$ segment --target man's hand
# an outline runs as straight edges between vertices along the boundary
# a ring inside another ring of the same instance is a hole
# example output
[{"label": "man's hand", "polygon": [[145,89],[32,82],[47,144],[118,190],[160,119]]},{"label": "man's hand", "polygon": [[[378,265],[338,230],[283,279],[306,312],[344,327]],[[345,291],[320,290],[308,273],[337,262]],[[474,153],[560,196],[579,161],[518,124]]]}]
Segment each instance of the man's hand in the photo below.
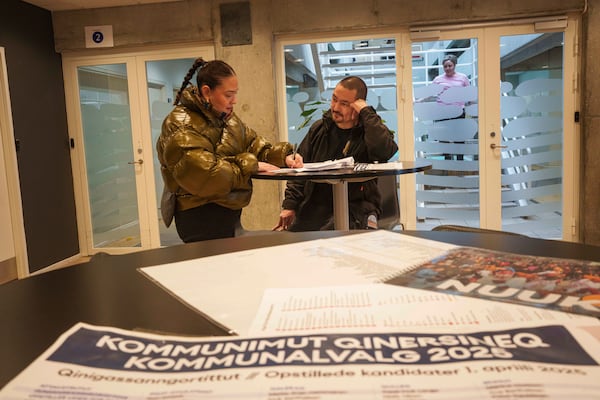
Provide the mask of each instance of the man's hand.
[{"label": "man's hand", "polygon": [[293,222],[295,218],[295,212],[296,211],[292,210],[283,209],[280,214],[279,222],[277,226],[276,226],[271,230],[275,231],[279,231],[288,230],[289,227]]},{"label": "man's hand", "polygon": [[299,168],[303,167],[303,159],[301,155],[297,153],[288,155],[285,160],[286,164],[289,168]]},{"label": "man's hand", "polygon": [[364,108],[368,106],[367,102],[363,99],[357,99],[352,103],[351,104],[352,108],[358,113]]},{"label": "man's hand", "polygon": [[350,104],[352,108],[352,118],[354,122],[355,125],[358,124],[359,116],[360,111],[364,108],[368,106],[368,105],[364,99],[356,99],[355,101]]}]

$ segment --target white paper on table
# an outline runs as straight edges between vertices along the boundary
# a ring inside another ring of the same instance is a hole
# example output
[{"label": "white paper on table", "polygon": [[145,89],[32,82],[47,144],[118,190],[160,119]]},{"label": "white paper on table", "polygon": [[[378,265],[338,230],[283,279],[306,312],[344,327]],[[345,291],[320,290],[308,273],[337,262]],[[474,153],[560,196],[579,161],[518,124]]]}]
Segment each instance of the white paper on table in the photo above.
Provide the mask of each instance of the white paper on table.
[{"label": "white paper on table", "polygon": [[390,161],[392,162],[378,163],[357,163],[354,167],[355,171],[359,171],[363,170],[366,171],[391,170],[395,170],[402,169],[402,162],[398,161]]},{"label": "white paper on table", "polygon": [[488,329],[509,326],[534,326],[543,323],[573,323],[586,326],[595,326],[600,324],[596,318],[546,309],[417,289],[380,283],[374,284],[304,288],[267,288],[248,334],[254,335],[277,334],[305,334],[313,332],[376,331],[441,328],[459,329],[476,327]]},{"label": "white paper on table", "polygon": [[383,282],[457,246],[389,231],[377,230],[363,233],[236,252],[173,263],[141,268],[141,272],[182,301],[241,335],[247,333],[260,304],[263,293],[267,288],[282,288],[347,285]]},{"label": "white paper on table", "polygon": [[303,167],[297,168],[282,168],[274,170],[270,172],[277,173],[300,172],[322,171],[339,169],[346,168],[352,168],[354,165],[354,158],[352,156],[341,159],[323,161],[323,162],[304,163]]}]

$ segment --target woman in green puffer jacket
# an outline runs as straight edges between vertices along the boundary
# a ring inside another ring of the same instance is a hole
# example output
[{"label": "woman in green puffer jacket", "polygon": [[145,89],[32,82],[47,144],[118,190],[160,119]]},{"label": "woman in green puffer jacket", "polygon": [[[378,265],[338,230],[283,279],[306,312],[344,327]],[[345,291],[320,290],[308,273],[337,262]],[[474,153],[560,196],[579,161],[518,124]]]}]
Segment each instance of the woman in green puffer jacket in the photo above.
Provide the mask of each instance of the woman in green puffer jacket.
[{"label": "woman in green puffer jacket", "polygon": [[[164,186],[161,208],[165,224],[169,226],[174,215],[177,231],[183,242],[190,242],[235,236],[235,227],[239,225],[242,208],[249,204],[252,192],[251,175],[258,171],[266,171],[283,167],[302,167],[302,157],[297,154],[294,158],[292,144],[285,142],[272,144],[245,125],[233,111],[238,89],[238,80],[233,68],[221,60],[205,61],[199,57],[187,73],[175,100],[175,107],[163,121],[161,134],[156,143]],[[197,85],[187,87],[197,70]]]}]

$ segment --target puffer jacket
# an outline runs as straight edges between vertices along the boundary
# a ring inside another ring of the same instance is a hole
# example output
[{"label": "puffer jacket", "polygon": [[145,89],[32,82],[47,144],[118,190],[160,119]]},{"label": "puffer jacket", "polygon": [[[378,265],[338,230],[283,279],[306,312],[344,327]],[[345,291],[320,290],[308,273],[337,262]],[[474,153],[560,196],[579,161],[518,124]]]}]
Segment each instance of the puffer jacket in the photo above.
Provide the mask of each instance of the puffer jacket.
[{"label": "puffer jacket", "polygon": [[[387,162],[397,151],[398,147],[394,140],[394,135],[384,123],[373,107],[368,106],[362,109],[359,115],[359,123],[352,130],[348,141],[343,152],[344,157],[352,156],[357,163]],[[377,179],[364,182],[352,182],[348,183],[349,209],[351,220],[351,227],[365,228],[369,214],[381,215],[381,197],[377,184]],[[330,109],[329,109],[320,120],[314,122],[297,150],[303,157],[303,162],[319,162],[329,160],[337,156],[328,147],[328,137],[335,126]],[[302,214],[304,208],[309,202],[315,186],[315,182],[295,180],[288,181],[283,202],[281,208],[295,210],[297,215]]]},{"label": "puffer jacket", "polygon": [[285,167],[285,157],[292,153],[292,146],[285,142],[272,144],[245,125],[235,113],[225,120],[218,117],[201,103],[195,87],[190,87],[182,93],[180,104],[173,109],[163,122],[161,134],[157,140],[156,147],[165,189],[176,195],[176,210],[184,210],[210,203],[215,203],[231,209],[240,209],[249,204],[252,193],[251,175],[258,171],[258,161],[267,162],[281,167]]}]

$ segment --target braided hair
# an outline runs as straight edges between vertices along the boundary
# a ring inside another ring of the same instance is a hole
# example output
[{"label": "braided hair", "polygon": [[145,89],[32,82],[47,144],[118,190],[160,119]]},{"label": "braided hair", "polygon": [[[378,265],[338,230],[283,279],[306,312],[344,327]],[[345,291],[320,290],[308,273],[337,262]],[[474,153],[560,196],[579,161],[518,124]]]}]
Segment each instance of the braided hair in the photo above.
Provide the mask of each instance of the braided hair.
[{"label": "braided hair", "polygon": [[182,94],[185,88],[189,85],[192,78],[198,69],[196,80],[198,89],[205,85],[212,89],[219,85],[224,78],[236,75],[232,67],[223,61],[219,60],[206,61],[200,57],[195,60],[192,66],[187,73],[177,94],[175,100],[175,105],[178,105]]}]

